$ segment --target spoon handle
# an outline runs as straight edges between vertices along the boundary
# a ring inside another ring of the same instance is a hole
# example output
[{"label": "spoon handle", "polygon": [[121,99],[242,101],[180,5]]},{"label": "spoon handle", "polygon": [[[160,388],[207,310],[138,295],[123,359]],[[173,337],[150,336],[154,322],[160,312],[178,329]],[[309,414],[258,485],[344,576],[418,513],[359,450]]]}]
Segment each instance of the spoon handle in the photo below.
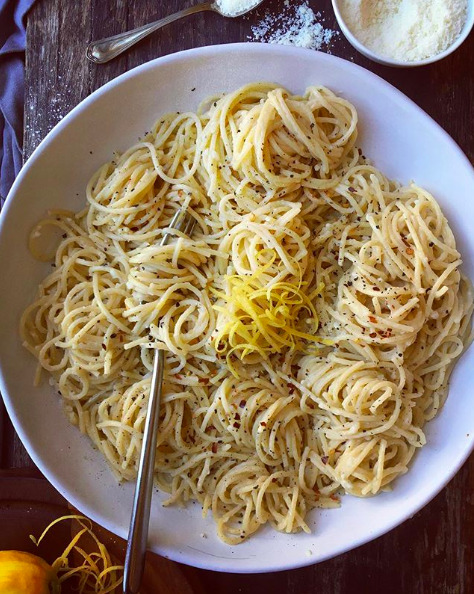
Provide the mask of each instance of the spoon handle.
[{"label": "spoon handle", "polygon": [[106,63],[119,55],[150,34],[160,28],[186,16],[203,11],[210,10],[215,10],[213,3],[206,2],[180,11],[154,22],[135,29],[90,43],[87,48],[86,53],[87,58],[91,61],[98,64]]}]

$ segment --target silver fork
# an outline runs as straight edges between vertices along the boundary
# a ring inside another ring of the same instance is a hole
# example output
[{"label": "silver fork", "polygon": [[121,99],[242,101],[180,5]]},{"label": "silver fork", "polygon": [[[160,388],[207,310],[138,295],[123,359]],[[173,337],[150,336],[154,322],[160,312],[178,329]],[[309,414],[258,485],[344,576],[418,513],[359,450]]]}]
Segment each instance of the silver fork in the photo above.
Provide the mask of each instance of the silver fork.
[{"label": "silver fork", "polygon": [[[124,572],[123,590],[124,594],[137,594],[141,584],[147,547],[148,532],[153,483],[159,416],[164,368],[164,351],[158,348],[155,352],[147,414],[145,425],[130,525],[126,553]],[[186,208],[182,208],[177,211],[168,227],[182,232],[186,235],[191,236],[196,220],[187,212]],[[165,233],[161,242],[161,246],[167,245],[172,237],[172,233]]]}]

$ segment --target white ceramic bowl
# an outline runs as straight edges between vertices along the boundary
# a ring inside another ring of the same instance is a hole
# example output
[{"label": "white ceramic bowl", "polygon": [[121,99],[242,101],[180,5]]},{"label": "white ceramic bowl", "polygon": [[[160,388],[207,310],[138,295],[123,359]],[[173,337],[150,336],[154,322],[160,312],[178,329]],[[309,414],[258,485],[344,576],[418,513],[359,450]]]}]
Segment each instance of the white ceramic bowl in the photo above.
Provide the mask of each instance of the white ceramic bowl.
[{"label": "white ceramic bowl", "polygon": [[[87,181],[100,164],[111,158],[112,151],[126,149],[165,111],[195,109],[203,98],[216,92],[233,90],[245,83],[266,78],[301,93],[310,84],[323,84],[355,103],[360,116],[360,146],[385,173],[406,183],[413,179],[436,195],[452,225],[465,258],[467,273],[474,279],[474,171],[465,156],[447,134],[411,101],[379,77],[345,60],[308,50],[266,44],[239,44],[202,48],[160,58],[118,77],[82,102],[43,140],[16,180],[0,220],[0,277],[3,281],[0,314],[0,387],[15,428],[36,464],[53,485],[77,508],[123,538],[127,533],[133,493],[133,484],[117,485],[103,458],[65,417],[58,397],[46,380],[38,389],[32,386],[36,361],[21,346],[18,330],[19,316],[35,294],[37,284],[50,268],[33,260],[27,249],[27,235],[34,224],[51,206],[79,210],[85,203],[84,192]],[[238,547],[230,547],[217,540],[213,518],[202,519],[200,506],[161,508],[162,494],[155,493],[150,529],[150,544],[153,550],[179,562],[215,570],[238,572],[259,572],[281,570],[311,564],[331,557],[376,538],[413,515],[449,481],[470,453],[474,443],[473,375],[474,353],[472,347],[459,362],[452,378],[449,399],[437,418],[427,426],[427,444],[416,456],[409,472],[395,483],[393,492],[366,499],[344,496],[341,509],[314,511],[308,519],[312,534],[280,534],[267,527]]]},{"label": "white ceramic bowl", "polygon": [[460,34],[450,46],[442,52],[431,57],[422,60],[409,62],[392,59],[381,55],[374,52],[368,48],[354,35],[342,16],[341,11],[339,7],[341,0],[332,0],[332,3],[336,18],[343,33],[351,45],[364,56],[378,63],[385,65],[399,67],[410,67],[426,65],[436,62],[446,57],[452,53],[463,43],[470,33],[474,25],[474,0],[467,0],[467,15],[466,20]]}]

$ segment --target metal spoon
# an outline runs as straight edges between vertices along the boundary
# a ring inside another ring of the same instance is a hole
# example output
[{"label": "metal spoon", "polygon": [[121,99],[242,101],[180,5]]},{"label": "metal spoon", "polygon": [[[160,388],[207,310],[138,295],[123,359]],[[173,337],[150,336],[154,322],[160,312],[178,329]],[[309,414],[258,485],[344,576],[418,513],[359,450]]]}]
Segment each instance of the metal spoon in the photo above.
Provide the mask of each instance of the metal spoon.
[{"label": "metal spoon", "polygon": [[[148,407],[141,451],[127,546],[124,571],[123,594],[138,594],[141,583],[147,546],[148,530],[152,493],[160,404],[164,369],[164,351],[158,348],[155,352]],[[170,224],[169,228],[177,229],[186,235],[191,236],[196,220],[186,212],[186,208],[182,208],[177,211]],[[172,236],[170,233],[165,233],[161,242],[162,246],[167,245]]]},{"label": "metal spoon", "polygon": [[219,5],[217,1],[213,2],[206,2],[180,11],[154,22],[130,31],[92,42],[88,46],[86,52],[87,58],[92,62],[100,64],[105,63],[113,59],[156,30],[181,18],[192,14],[204,11],[213,11],[223,16],[234,18],[239,17],[254,9],[264,1],[262,0],[255,0],[250,7],[234,14],[225,13]]}]

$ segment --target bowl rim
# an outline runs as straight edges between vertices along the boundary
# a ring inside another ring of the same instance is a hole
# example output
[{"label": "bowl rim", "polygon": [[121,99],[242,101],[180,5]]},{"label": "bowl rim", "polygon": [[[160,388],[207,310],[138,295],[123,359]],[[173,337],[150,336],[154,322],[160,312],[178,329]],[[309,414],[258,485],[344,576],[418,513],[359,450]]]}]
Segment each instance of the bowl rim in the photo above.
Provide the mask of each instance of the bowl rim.
[{"label": "bowl rim", "polygon": [[331,0],[333,9],[339,26],[342,32],[351,45],[360,53],[369,59],[380,64],[393,67],[408,68],[427,65],[435,63],[443,59],[453,53],[467,38],[471,32],[474,26],[474,0],[467,0],[467,11],[466,20],[459,35],[450,46],[441,52],[430,57],[415,61],[403,61],[394,59],[378,54],[370,49],[359,40],[351,30],[343,17],[339,5],[342,0]]},{"label": "bowl rim", "polygon": [[[318,54],[318,59],[322,60],[330,66],[343,61],[350,69],[383,85],[397,100],[407,104],[434,129],[455,152],[460,160],[470,167],[474,183],[474,169],[463,151],[445,130],[412,100],[391,84],[370,70],[339,57],[302,48],[255,43],[241,42],[240,43],[213,45],[190,49],[153,59],[123,73],[96,90],[78,104],[59,122],[52,129],[35,149],[15,181],[8,195],[0,216],[0,236],[7,220],[14,196],[36,160],[43,151],[67,125],[101,96],[125,81],[162,64],[176,62],[195,57],[203,58],[221,53],[255,51],[276,56],[280,53],[291,54],[297,59],[299,55],[310,55]],[[192,566],[219,571],[241,573],[261,573],[299,568],[327,560],[370,542],[392,530],[410,518],[432,500],[449,483],[465,462],[474,448],[474,434],[468,445],[464,445],[462,453],[440,482],[407,511],[374,530],[366,532],[363,537],[343,548],[337,553],[327,552],[316,559],[302,555],[297,563],[293,561],[280,562],[279,567],[266,566],[262,568],[249,570],[236,565],[224,567],[208,564],[195,560]],[[61,481],[49,461],[45,461],[30,443],[28,435],[23,429],[21,418],[16,415],[14,403],[6,388],[7,383],[4,374],[0,348],[0,387],[7,410],[17,432],[33,460],[40,470],[59,492],[65,496],[75,507],[94,517],[90,505],[83,505],[76,495],[66,488],[62,488]],[[117,533],[116,527],[98,511],[95,515],[101,525],[112,532]],[[175,550],[169,558],[178,562],[189,564],[189,556]]]}]

